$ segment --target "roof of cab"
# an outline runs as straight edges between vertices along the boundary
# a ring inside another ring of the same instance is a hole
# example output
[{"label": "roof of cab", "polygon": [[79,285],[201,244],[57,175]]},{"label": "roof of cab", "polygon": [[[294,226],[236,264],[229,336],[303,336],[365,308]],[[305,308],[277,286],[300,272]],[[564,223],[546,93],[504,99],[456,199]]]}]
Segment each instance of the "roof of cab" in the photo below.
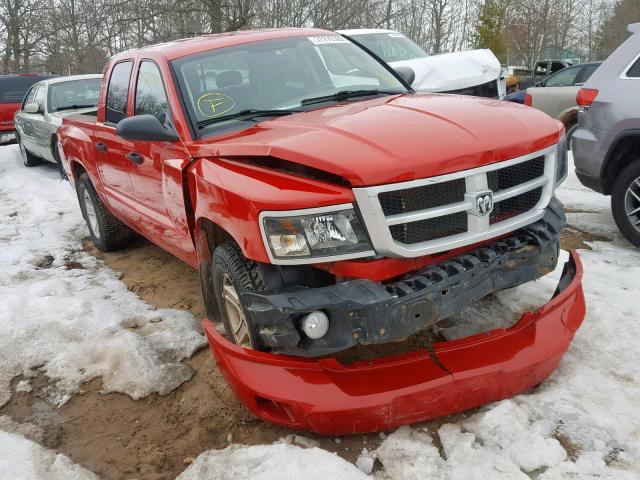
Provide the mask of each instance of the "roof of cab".
[{"label": "roof of cab", "polygon": [[127,50],[116,55],[111,60],[119,60],[136,56],[147,56],[158,58],[163,58],[169,61],[182,57],[211,50],[240,44],[288,37],[301,36],[336,35],[333,31],[311,28],[285,28],[281,29],[273,29],[238,31],[216,34],[205,35],[148,46],[140,49]]}]

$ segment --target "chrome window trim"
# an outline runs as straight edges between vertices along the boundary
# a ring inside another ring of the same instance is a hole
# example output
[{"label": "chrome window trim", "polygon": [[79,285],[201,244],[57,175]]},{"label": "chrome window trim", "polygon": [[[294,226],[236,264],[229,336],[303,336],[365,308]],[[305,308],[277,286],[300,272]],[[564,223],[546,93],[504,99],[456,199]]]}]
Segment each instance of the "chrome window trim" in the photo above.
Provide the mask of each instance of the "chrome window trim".
[{"label": "chrome window trim", "polygon": [[[274,257],[266,233],[264,226],[264,219],[270,217],[292,217],[317,214],[347,210],[356,210],[353,203],[340,204],[306,209],[288,210],[272,210],[259,212],[259,225],[263,242],[268,256],[271,263],[277,265],[298,265],[324,263],[329,262],[375,256],[377,254],[372,250],[331,256],[313,257],[293,257],[289,259]],[[366,225],[362,226],[366,229]]]},{"label": "chrome window trim", "polygon": [[[354,195],[372,245],[377,253],[385,256],[411,258],[440,252],[480,242],[519,229],[540,219],[553,195],[555,186],[557,143],[544,149],[516,158],[476,168],[424,179],[369,187],[353,188]],[[498,202],[536,188],[542,187],[541,199],[531,210],[510,219],[490,225],[490,216],[479,217],[471,212],[473,193],[488,189],[487,172],[503,169],[541,156],[545,156],[544,176],[505,190],[494,192],[494,204]],[[409,189],[458,179],[465,178],[466,192],[464,201],[424,210],[387,216],[383,212],[378,195],[384,192]],[[414,244],[404,244],[393,240],[389,226],[400,223],[406,223],[449,214],[454,211],[467,211],[467,232]]]},{"label": "chrome window trim", "polygon": [[627,76],[627,75],[629,71],[635,64],[639,59],[640,61],[640,53],[638,53],[628,65],[624,68],[622,73],[621,73],[619,78],[622,80],[640,80],[640,77],[631,77]]}]

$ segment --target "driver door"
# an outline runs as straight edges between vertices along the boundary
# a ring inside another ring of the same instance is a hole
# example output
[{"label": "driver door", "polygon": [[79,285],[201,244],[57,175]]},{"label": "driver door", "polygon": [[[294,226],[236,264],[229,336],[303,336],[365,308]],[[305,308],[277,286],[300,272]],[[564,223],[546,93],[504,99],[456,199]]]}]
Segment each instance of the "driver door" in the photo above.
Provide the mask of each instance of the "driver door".
[{"label": "driver door", "polygon": [[[144,217],[144,221],[138,223],[141,233],[172,253],[191,264],[195,254],[186,215],[183,184],[183,169],[192,161],[181,141],[173,143],[165,142],[136,140],[129,142],[125,153],[131,162],[131,179],[134,200],[139,214]],[[154,61],[143,59],[139,64],[136,74],[134,105],[134,115],[153,115],[163,124],[170,122],[172,117],[168,102],[163,75],[159,67]]]}]

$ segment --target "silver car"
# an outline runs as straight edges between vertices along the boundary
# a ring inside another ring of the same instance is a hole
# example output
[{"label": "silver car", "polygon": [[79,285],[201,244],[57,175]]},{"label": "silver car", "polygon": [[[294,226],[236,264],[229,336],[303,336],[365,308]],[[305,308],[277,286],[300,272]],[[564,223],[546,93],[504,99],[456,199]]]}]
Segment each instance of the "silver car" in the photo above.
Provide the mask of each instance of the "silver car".
[{"label": "silver car", "polygon": [[611,205],[614,218],[620,230],[631,243],[640,247],[640,23],[629,25],[629,31],[634,34],[614,51],[578,92],[577,103],[582,107],[578,117],[579,125],[573,136],[572,143],[577,176],[584,185],[606,195],[611,195]]},{"label": "silver car", "polygon": [[24,165],[28,167],[34,166],[44,161],[55,163],[59,165],[61,176],[64,176],[64,171],[61,167],[58,155],[56,131],[61,124],[63,117],[71,114],[86,113],[96,109],[100,91],[102,78],[102,74],[89,74],[54,78],[41,81],[33,85],[26,95],[15,117],[16,138],[19,144]]}]

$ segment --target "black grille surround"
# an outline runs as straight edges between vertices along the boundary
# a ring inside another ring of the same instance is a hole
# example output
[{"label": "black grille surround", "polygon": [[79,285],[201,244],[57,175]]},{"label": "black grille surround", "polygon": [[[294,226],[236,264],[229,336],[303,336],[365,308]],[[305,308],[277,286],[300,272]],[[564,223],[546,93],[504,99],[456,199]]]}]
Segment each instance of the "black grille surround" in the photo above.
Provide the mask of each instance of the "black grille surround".
[{"label": "black grille surround", "polygon": [[419,221],[400,224],[390,226],[390,231],[394,240],[406,244],[413,244],[463,233],[467,231],[467,216],[466,212],[459,212],[451,215],[441,216]]},{"label": "black grille surround", "polygon": [[490,224],[492,225],[527,212],[533,208],[539,202],[542,195],[542,187],[538,187],[523,194],[495,203],[492,213],[490,215]]},{"label": "black grille surround", "polygon": [[504,168],[487,172],[487,176],[488,188],[494,192],[508,189],[535,179],[544,175],[545,163],[545,157],[541,156]]},{"label": "black grille surround", "polygon": [[378,197],[385,215],[387,216],[421,210],[459,202],[463,201],[466,189],[464,177],[459,179],[426,185],[420,187],[380,193]]}]

